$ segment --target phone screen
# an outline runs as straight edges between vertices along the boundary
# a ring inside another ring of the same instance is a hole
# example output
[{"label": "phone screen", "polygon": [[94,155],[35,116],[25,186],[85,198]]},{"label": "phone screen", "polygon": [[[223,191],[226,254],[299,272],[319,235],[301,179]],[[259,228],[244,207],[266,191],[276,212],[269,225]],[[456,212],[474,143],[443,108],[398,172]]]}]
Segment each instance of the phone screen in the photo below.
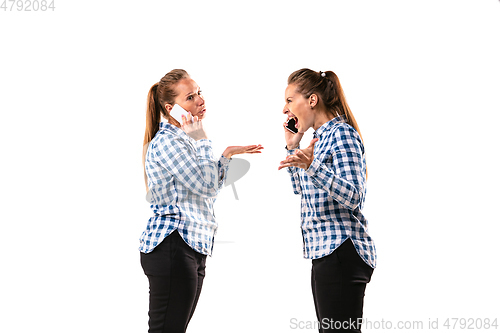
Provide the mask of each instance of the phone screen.
[{"label": "phone screen", "polygon": [[296,120],[295,122],[295,118],[290,118],[287,122],[286,128],[290,131],[295,134],[299,131],[298,130],[295,126]]},{"label": "phone screen", "polygon": [[187,111],[177,104],[175,104],[171,110],[170,112],[170,116],[171,116],[175,119],[182,125],[182,115],[186,116],[187,118]]}]

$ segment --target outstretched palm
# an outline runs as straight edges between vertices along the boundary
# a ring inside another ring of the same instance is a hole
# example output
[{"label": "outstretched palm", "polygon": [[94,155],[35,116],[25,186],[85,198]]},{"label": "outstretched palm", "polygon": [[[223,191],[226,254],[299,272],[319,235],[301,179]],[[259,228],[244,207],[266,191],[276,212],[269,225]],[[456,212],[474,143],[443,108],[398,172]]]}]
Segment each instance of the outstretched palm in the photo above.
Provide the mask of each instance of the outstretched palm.
[{"label": "outstretched palm", "polygon": [[261,151],[264,147],[263,146],[259,144],[260,145],[239,146],[231,146],[227,147],[223,154],[226,158],[230,158],[234,155],[241,154],[250,154],[261,153]]}]

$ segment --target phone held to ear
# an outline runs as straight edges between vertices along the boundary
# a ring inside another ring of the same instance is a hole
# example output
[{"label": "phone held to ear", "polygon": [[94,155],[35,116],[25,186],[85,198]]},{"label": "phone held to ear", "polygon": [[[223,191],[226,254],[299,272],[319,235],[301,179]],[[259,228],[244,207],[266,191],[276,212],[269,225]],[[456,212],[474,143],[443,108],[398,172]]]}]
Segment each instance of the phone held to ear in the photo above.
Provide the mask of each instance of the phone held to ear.
[{"label": "phone held to ear", "polygon": [[286,129],[287,129],[291,132],[295,134],[299,131],[298,130],[295,126],[296,122],[295,118],[289,118],[287,122]]},{"label": "phone held to ear", "polygon": [[171,116],[178,121],[181,125],[183,124],[182,119],[182,115],[184,115],[187,119],[187,116],[188,112],[179,105],[177,104],[175,104],[171,110],[170,112],[170,116]]}]

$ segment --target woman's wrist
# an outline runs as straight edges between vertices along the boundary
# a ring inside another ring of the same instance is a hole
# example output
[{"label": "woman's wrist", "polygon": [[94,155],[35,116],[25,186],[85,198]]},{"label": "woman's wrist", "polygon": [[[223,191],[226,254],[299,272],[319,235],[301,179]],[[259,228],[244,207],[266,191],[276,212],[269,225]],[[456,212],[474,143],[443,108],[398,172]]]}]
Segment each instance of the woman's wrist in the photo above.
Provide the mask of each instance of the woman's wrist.
[{"label": "woman's wrist", "polygon": [[232,155],[231,152],[230,154],[227,148],[226,149],[223,153],[222,155],[226,158],[229,159],[231,159]]}]

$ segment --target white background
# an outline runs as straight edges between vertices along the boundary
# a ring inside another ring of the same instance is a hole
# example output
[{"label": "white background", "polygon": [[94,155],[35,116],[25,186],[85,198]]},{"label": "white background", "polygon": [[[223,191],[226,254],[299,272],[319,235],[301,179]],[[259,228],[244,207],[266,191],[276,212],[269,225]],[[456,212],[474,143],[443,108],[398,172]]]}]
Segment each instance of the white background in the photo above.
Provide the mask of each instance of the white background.
[{"label": "white background", "polygon": [[[310,261],[302,258],[299,197],[293,195],[287,172],[276,169],[285,155],[281,113],[288,74],[300,68],[337,72],[365,140],[369,177],[365,212],[378,251],[379,263],[365,294],[365,319],[373,321],[424,321],[439,319],[440,326],[448,318],[492,318],[499,317],[498,258],[498,124],[500,76],[500,2],[492,0],[360,1],[73,1],[55,0],[55,11],[35,12],[0,11],[1,51],[0,55],[1,210],[1,332],[147,332],[148,283],[139,262],[138,240],[151,213],[145,198],[141,159],[147,89],[173,68],[185,68],[203,89],[208,111],[206,127],[218,155],[228,145],[264,144],[262,155],[242,156],[252,164],[248,174],[235,184],[240,200],[236,201],[230,187],[222,189],[215,206],[219,229],[213,257],[208,259],[205,285],[188,332],[290,332],[292,318],[303,322],[316,320],[310,288]],[[313,135],[309,131],[303,141],[307,144]]]}]

